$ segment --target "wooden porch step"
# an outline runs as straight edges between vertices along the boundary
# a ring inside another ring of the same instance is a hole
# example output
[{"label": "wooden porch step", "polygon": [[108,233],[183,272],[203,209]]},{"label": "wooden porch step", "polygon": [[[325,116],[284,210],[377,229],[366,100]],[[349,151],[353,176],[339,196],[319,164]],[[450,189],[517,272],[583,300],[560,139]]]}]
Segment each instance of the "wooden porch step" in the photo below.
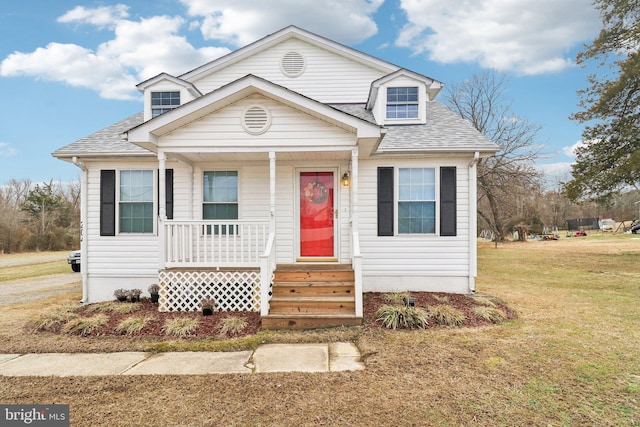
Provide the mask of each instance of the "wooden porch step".
[{"label": "wooden porch step", "polygon": [[267,329],[308,329],[362,324],[362,317],[355,317],[355,276],[351,265],[339,264],[305,264],[285,265],[279,264],[274,272],[274,278],[270,303],[269,315],[262,317],[262,328]]},{"label": "wooden porch step", "polygon": [[313,315],[303,314],[270,314],[261,318],[263,329],[313,329],[344,326],[357,326],[362,324],[362,317],[358,317],[352,314],[317,314]]},{"label": "wooden porch step", "polygon": [[310,296],[314,297],[324,296],[353,296],[354,288],[354,281],[325,281],[295,282],[278,282],[272,289],[273,297]]},{"label": "wooden porch step", "polygon": [[355,314],[355,297],[306,297],[296,296],[294,297],[272,297],[270,301],[270,309],[269,314],[282,313],[302,313],[325,314],[332,314],[336,313]]},{"label": "wooden porch step", "polygon": [[288,270],[277,268],[274,273],[274,282],[305,282],[322,281],[326,282],[331,281],[354,281],[354,274],[353,270],[308,270],[304,269],[296,270]]}]

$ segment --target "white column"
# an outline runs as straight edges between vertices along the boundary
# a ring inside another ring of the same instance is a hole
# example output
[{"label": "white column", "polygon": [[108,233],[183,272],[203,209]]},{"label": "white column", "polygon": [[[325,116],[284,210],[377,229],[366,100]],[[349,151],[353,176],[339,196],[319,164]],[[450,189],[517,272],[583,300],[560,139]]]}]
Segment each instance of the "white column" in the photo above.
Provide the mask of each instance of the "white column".
[{"label": "white column", "polygon": [[363,316],[363,291],[362,268],[362,256],[360,252],[359,233],[359,179],[358,160],[359,152],[357,147],[352,149],[351,166],[351,201],[352,223],[352,266],[354,271],[355,285],[355,312],[356,316]]},{"label": "white column", "polygon": [[351,167],[351,201],[352,223],[352,228],[354,232],[359,232],[359,178],[358,161],[359,151],[357,147],[352,150]]},{"label": "white column", "polygon": [[159,177],[158,182],[159,187],[158,192],[159,196],[158,201],[159,207],[159,211],[157,224],[158,230],[157,229],[159,248],[159,269],[163,270],[165,266],[166,254],[165,222],[166,218],[166,156],[164,152],[160,151],[157,154],[159,166]]},{"label": "white column", "polygon": [[270,179],[270,206],[269,233],[271,234],[275,233],[276,199],[276,152],[269,152]]}]

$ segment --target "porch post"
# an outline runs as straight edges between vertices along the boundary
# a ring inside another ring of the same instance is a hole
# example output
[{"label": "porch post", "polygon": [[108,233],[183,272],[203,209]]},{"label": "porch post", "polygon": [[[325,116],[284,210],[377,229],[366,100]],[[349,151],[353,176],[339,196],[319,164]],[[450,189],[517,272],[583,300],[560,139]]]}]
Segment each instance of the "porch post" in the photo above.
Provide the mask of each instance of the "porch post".
[{"label": "porch post", "polygon": [[359,165],[358,161],[359,151],[357,147],[352,149],[351,162],[351,204],[352,226],[352,267],[354,271],[355,287],[355,311],[356,316],[363,316],[363,295],[362,272],[362,256],[360,252],[359,231]]},{"label": "porch post", "polygon": [[159,208],[158,213],[157,230],[159,246],[159,269],[163,270],[165,266],[166,254],[166,248],[165,235],[164,222],[166,219],[166,156],[164,152],[158,151],[157,155],[159,166],[158,192],[159,196],[158,200]]},{"label": "porch post", "polygon": [[359,185],[358,162],[359,151],[357,147],[352,150],[351,167],[351,201],[352,223],[352,228],[354,232],[359,232],[359,200],[358,189]]},{"label": "porch post", "polygon": [[269,231],[270,235],[275,233],[275,227],[276,193],[276,153],[270,150],[269,155],[270,177],[270,208]]}]

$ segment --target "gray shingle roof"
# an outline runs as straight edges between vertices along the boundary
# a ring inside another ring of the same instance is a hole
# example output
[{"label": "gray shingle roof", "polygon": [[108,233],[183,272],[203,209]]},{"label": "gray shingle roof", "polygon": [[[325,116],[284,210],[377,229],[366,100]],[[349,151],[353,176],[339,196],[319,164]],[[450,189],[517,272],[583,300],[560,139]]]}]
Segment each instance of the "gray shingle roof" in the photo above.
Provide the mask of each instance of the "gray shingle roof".
[{"label": "gray shingle roof", "polygon": [[[428,122],[424,125],[386,125],[387,132],[378,149],[378,153],[391,152],[420,151],[428,151],[432,150],[441,151],[497,151],[499,147],[480,133],[468,122],[439,102],[433,101],[427,103],[426,112]],[[375,120],[372,113],[365,109],[365,104],[336,104],[331,106],[344,112],[375,123]]]},{"label": "gray shingle roof", "polygon": [[122,139],[122,134],[132,128],[143,122],[143,113],[140,112],[90,135],[74,142],[59,149],[51,154],[55,157],[64,157],[94,155],[130,155],[134,156],[145,155],[155,155],[149,151]]},{"label": "gray shingle roof", "polygon": [[[428,102],[427,107],[427,125],[386,125],[387,132],[378,149],[378,153],[385,153],[415,151],[497,151],[498,146],[478,132],[470,123],[458,116],[439,102]],[[113,155],[117,156],[128,155],[136,156],[145,155],[153,155],[150,151],[122,139],[122,134],[131,129],[143,123],[143,113],[138,113],[97,132],[59,149],[51,154],[55,157],[64,157],[95,155]],[[365,108],[365,104],[333,104],[330,106],[343,112],[375,124],[373,114]]]}]

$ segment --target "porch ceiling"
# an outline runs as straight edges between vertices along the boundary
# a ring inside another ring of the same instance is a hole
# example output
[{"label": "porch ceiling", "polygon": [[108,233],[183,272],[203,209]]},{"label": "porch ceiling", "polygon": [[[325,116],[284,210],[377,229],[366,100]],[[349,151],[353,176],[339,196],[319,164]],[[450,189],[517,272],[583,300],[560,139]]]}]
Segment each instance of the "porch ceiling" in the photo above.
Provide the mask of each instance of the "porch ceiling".
[{"label": "porch ceiling", "polygon": [[[187,152],[173,153],[169,151],[165,152],[168,158],[173,158],[193,164],[204,162],[237,162],[260,161],[269,162],[269,152],[212,152],[208,153],[196,152],[185,153]],[[351,159],[351,151],[316,151],[312,152],[306,151],[301,151],[297,152],[276,152],[276,161],[347,161]]]}]

